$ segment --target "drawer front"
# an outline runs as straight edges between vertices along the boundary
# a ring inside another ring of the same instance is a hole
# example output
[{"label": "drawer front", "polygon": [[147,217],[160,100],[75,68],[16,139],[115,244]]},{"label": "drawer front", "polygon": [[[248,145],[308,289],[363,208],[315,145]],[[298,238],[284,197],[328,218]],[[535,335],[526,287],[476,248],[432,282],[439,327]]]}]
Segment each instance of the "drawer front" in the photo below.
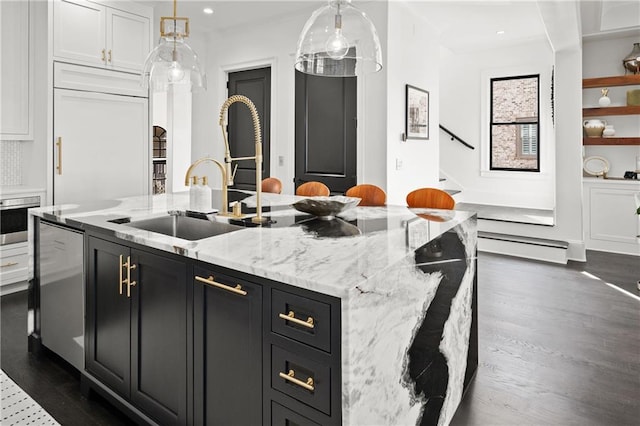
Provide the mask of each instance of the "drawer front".
[{"label": "drawer front", "polygon": [[330,353],[331,349],[331,305],[311,299],[274,289],[272,293],[271,320],[271,331]]},{"label": "drawer front", "polygon": [[331,385],[331,367],[311,360],[305,357],[287,351],[277,346],[271,345],[271,387],[312,407],[331,416],[331,401],[330,397]]},{"label": "drawer front", "polygon": [[16,251],[11,251],[7,250],[2,252],[2,256],[0,258],[0,282],[4,285],[27,280],[28,276],[28,255],[26,252]]},{"label": "drawer front", "polygon": [[273,401],[272,402],[272,417],[271,426],[320,426],[320,424],[316,423],[301,415]]}]

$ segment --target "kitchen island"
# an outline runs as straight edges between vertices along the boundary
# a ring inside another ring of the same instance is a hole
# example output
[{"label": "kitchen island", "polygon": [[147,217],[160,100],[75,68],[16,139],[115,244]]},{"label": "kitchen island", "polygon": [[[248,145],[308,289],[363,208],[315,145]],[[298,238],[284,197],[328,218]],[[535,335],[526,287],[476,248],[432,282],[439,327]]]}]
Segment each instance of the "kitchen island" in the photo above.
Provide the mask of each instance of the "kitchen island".
[{"label": "kitchen island", "polygon": [[[263,205],[268,224],[253,227],[248,220],[231,220],[210,215],[198,220],[220,221],[240,226],[226,233],[193,241],[133,227],[134,222],[190,210],[187,192],[74,205],[48,207],[31,210],[29,241],[33,260],[30,275],[31,342],[40,340],[39,307],[39,223],[48,222],[85,232],[85,369],[82,373],[83,389],[99,392],[140,423],[232,424],[286,424],[287,420],[303,424],[381,425],[448,424],[477,368],[476,255],[476,216],[471,212],[411,209],[401,206],[359,207],[346,211],[333,221],[321,221],[289,207],[297,198],[264,193]],[[101,270],[120,255],[115,272],[104,275]],[[246,209],[252,207],[250,194],[236,193]],[[114,332],[125,317],[127,334]],[[150,289],[163,280],[167,288],[153,293]],[[114,366],[128,363],[122,372]],[[237,320],[228,320],[237,310]],[[101,291],[108,284],[109,294]]]}]

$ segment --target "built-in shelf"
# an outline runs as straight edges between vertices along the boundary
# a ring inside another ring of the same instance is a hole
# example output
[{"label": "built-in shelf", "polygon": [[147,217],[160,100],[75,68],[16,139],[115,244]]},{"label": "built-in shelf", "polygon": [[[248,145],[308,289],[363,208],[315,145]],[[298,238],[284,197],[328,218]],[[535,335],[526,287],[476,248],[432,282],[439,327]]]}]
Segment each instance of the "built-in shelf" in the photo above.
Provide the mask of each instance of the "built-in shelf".
[{"label": "built-in shelf", "polygon": [[605,77],[589,78],[583,79],[583,88],[593,88],[608,87],[617,86],[636,85],[640,85],[640,74],[633,74],[631,75],[617,76],[609,77]]},{"label": "built-in shelf", "polygon": [[619,115],[631,115],[640,114],[640,106],[613,106],[609,107],[603,107],[583,108],[583,116],[586,117],[604,116]]},{"label": "built-in shelf", "polygon": [[[589,78],[583,79],[583,88],[598,88],[618,86],[640,85],[640,74],[634,74],[630,75]],[[640,115],[640,106],[612,106],[608,107],[601,107],[583,108],[583,117],[612,116],[635,115]],[[605,137],[595,138],[585,137],[583,140],[583,145],[640,145],[640,137]]]},{"label": "built-in shelf", "polygon": [[592,137],[583,138],[583,145],[640,145],[640,137],[604,137],[600,138]]}]

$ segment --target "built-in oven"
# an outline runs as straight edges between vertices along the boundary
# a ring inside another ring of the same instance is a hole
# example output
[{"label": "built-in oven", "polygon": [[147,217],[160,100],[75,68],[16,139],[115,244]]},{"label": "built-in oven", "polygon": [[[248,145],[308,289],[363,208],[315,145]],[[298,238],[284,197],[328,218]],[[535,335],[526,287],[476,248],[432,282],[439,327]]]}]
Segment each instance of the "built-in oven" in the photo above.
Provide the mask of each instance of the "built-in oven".
[{"label": "built-in oven", "polygon": [[0,200],[0,245],[4,245],[27,241],[28,213],[29,208],[40,206],[40,196],[30,196],[32,197],[8,198]]}]

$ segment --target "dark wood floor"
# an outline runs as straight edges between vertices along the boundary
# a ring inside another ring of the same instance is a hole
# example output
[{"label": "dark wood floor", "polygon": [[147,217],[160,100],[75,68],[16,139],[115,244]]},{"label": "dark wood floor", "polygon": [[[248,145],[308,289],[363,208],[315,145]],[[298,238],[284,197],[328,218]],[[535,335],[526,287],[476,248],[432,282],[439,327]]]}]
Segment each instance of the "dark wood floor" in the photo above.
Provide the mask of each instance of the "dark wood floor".
[{"label": "dark wood floor", "polygon": [[[636,257],[589,251],[586,263],[572,262],[567,266],[544,263],[481,253],[479,260],[478,312],[479,318],[479,366],[476,377],[455,416],[451,425],[639,425],[640,419],[640,301],[609,287],[604,282],[621,283],[637,296],[635,283],[640,277],[640,261]],[[602,280],[591,279],[581,271],[586,271]]]},{"label": "dark wood floor", "polygon": [[[565,266],[484,253],[479,255],[479,369],[451,425],[637,425],[640,417],[640,301],[607,286],[605,282],[617,285],[636,295],[635,283],[640,277],[640,262],[636,257],[588,251],[587,263],[571,263]],[[62,425],[121,425],[129,423],[103,400],[82,398],[77,376],[54,356],[37,357],[27,353],[26,324],[26,292],[1,297],[1,368]],[[599,278],[594,279],[582,274],[583,270]]]}]

